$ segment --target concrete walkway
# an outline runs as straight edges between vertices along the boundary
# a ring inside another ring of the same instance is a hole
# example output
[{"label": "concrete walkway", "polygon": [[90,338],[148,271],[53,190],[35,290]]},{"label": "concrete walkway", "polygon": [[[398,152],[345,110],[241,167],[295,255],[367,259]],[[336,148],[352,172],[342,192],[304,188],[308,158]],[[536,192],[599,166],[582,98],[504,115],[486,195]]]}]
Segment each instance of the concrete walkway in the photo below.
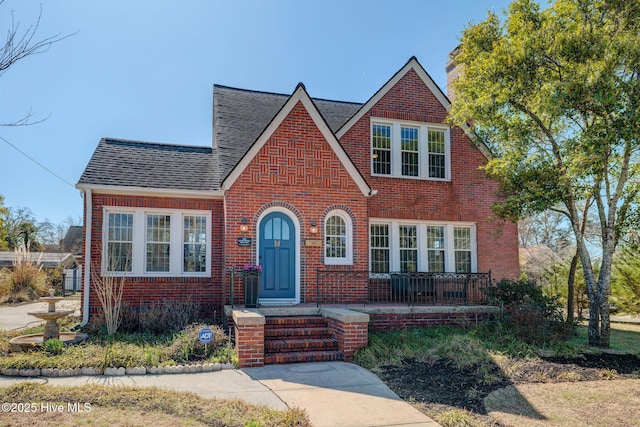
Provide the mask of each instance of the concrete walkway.
[{"label": "concrete walkway", "polygon": [[284,365],[276,365],[238,370],[228,370],[206,373],[151,375],[111,377],[101,376],[85,376],[58,378],[25,378],[0,376],[0,387],[24,381],[53,385],[77,386],[88,384],[98,384],[118,386],[155,387],[179,391],[190,391],[207,398],[240,399],[253,404],[259,404],[282,410],[293,407],[305,408],[314,427],[333,427],[416,426],[437,427],[437,423],[402,400],[394,393],[376,376],[367,370],[354,364],[339,362],[326,362]]},{"label": "concrete walkway", "polygon": [[[43,302],[34,302],[25,304],[10,306],[6,305],[0,306],[0,329],[9,330],[23,329],[28,327],[37,326],[42,323],[42,321],[28,314],[29,312],[44,311],[48,311],[48,304]],[[75,310],[75,315],[79,316],[80,304],[79,298],[67,298],[56,303],[56,310]]]}]

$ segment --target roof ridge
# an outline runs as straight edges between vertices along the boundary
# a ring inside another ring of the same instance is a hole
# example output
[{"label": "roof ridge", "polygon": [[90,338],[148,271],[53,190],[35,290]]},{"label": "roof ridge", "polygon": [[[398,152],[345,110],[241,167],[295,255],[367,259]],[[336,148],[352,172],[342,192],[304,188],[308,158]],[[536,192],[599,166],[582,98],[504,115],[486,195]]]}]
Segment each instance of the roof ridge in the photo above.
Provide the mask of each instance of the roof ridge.
[{"label": "roof ridge", "polygon": [[[220,88],[252,93],[268,95],[280,96],[288,98],[291,94],[273,92],[242,88],[235,87],[218,84],[213,84],[214,88]],[[352,101],[335,100],[326,98],[309,97],[315,101],[321,101],[337,103],[357,105],[361,105],[364,103]],[[306,86],[301,82],[296,85],[296,90],[301,84],[306,91]]]},{"label": "roof ridge", "polygon": [[103,137],[100,142],[110,143],[108,142],[122,143],[144,145],[152,145],[166,147],[192,148],[203,149],[207,149],[211,150],[213,147],[206,145],[196,145],[180,144],[170,143],[156,142],[136,140],[127,139],[119,138]]}]

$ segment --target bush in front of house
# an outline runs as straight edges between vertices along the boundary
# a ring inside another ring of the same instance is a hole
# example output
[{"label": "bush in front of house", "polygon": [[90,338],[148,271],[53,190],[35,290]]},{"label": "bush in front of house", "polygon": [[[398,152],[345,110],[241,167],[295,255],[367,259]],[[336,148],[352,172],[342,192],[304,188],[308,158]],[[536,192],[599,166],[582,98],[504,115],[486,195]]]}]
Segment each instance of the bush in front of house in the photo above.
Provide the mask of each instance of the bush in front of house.
[{"label": "bush in front of house", "polygon": [[501,279],[492,290],[494,301],[504,306],[504,317],[503,321],[505,328],[524,341],[531,344],[542,344],[565,340],[575,334],[575,325],[564,321],[562,307],[557,298],[544,295],[541,288],[531,281],[522,279],[517,281],[508,279]]},{"label": "bush in front of house", "polygon": [[156,302],[150,305],[139,307],[135,307],[127,303],[122,303],[121,310],[121,320],[119,330],[123,332],[142,332],[158,334],[173,333],[181,330],[199,320],[200,320],[200,305],[189,300],[183,301],[175,301]]}]

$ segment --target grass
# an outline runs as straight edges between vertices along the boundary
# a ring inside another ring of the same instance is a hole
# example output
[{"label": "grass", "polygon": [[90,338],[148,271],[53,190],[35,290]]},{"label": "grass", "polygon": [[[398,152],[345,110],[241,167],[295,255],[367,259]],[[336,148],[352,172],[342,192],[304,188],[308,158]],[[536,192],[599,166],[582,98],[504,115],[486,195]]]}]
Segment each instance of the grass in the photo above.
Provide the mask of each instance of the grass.
[{"label": "grass", "polygon": [[490,416],[504,426],[543,427],[552,425],[571,426],[640,426],[640,380],[599,381],[574,383],[527,384],[507,387],[494,392],[485,398],[485,404]]},{"label": "grass", "polygon": [[[636,324],[611,323],[611,349],[634,354],[640,354],[640,325]],[[588,342],[587,329],[586,323],[578,326],[578,334],[570,343],[578,345],[583,345]]]},{"label": "grass", "polygon": [[534,357],[536,353],[535,348],[507,334],[503,334],[499,331],[479,329],[466,330],[461,328],[448,326],[430,328],[416,328],[405,330],[382,332],[373,332],[369,334],[369,345],[355,354],[355,363],[370,369],[388,365],[400,365],[403,359],[417,359],[423,361],[436,360],[440,358],[450,359],[458,368],[466,368],[495,362],[502,359],[502,354],[511,357]]},{"label": "grass", "polygon": [[[283,426],[310,426],[307,414],[302,410],[295,408],[284,411],[275,410],[265,406],[251,405],[239,400],[207,399],[192,393],[174,392],[153,388],[138,388],[94,385],[78,387],[58,387],[29,383],[20,383],[0,390],[4,402],[26,403],[35,403],[36,412],[20,413],[0,412],[0,425],[25,425],[36,426],[65,425],[144,426],[151,425],[159,427],[188,426]],[[42,403],[63,404],[64,412],[54,413],[40,410]],[[73,412],[66,409],[68,404],[80,403],[85,412]]]},{"label": "grass", "polygon": [[[625,426],[640,425],[640,380],[629,379],[617,380],[618,374],[614,369],[603,369],[598,376],[603,380],[591,383],[576,380],[581,376],[572,372],[561,373],[564,383],[531,384],[511,386],[493,392],[484,401],[492,419],[462,409],[443,405],[414,405],[443,426],[488,426],[497,421],[500,425],[510,426],[591,425],[597,426],[616,425]],[[539,358],[538,354],[541,350],[550,351],[562,356],[575,356],[587,350],[594,351],[586,347],[586,327],[580,326],[577,337],[565,342],[560,342],[541,348],[529,345],[502,330],[499,325],[469,330],[453,327],[443,327],[369,333],[369,346],[356,352],[354,359],[356,363],[373,370],[386,365],[401,365],[404,359],[413,359],[428,362],[440,359],[449,360],[460,369],[471,368],[488,384],[501,379],[482,373],[493,364],[499,366],[506,378],[515,378]],[[640,354],[640,325],[612,324],[611,335],[611,347],[619,352]],[[546,373],[540,371],[538,381],[546,381]]]},{"label": "grass", "polygon": [[[9,339],[18,335],[42,332],[42,327],[29,329],[24,331],[0,332],[0,368],[59,368],[63,369],[87,367],[105,368],[110,367],[122,367],[161,366],[192,363],[196,362],[207,363],[229,362],[237,365],[237,355],[234,347],[229,347],[228,337],[219,326],[195,324],[175,334],[160,335],[139,333],[124,334],[120,332],[110,336],[97,332],[91,333],[89,340],[78,345],[66,346],[60,351],[47,351],[43,349],[19,353],[10,352]],[[215,333],[214,341],[206,347],[197,340],[197,333],[204,326],[210,327]]]}]

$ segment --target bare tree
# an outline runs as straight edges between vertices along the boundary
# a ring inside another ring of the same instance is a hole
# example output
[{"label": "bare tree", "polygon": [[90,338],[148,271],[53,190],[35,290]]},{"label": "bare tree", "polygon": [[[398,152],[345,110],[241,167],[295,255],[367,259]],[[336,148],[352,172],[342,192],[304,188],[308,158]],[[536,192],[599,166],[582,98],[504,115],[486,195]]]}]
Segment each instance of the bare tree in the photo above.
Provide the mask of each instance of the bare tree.
[{"label": "bare tree", "polygon": [[[20,21],[16,21],[14,15],[13,11],[11,11],[11,25],[8,29],[6,39],[4,45],[0,47],[0,77],[15,63],[29,56],[46,52],[53,44],[72,36],[77,33],[64,35],[60,33],[40,39],[36,38],[42,15],[42,5],[36,23],[24,29],[20,28]],[[48,116],[42,119],[34,120],[34,112],[30,109],[27,114],[17,120],[4,123],[0,122],[0,126],[20,126],[36,124],[46,120]],[[0,7],[2,6],[5,0],[0,0]]]}]

